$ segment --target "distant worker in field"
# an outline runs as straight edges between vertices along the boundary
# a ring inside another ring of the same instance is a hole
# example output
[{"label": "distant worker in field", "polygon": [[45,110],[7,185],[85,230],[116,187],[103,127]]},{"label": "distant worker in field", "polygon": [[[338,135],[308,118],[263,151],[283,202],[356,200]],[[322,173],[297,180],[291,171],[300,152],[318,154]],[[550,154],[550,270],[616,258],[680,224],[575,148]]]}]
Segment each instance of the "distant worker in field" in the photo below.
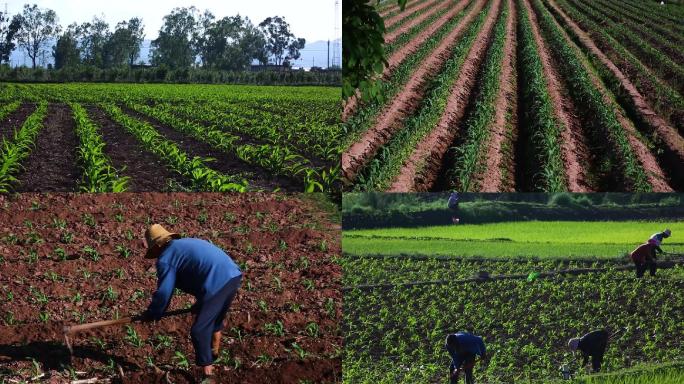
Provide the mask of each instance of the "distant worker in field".
[{"label": "distant worker in field", "polygon": [[590,356],[592,360],[592,370],[595,374],[600,371],[601,366],[608,342],[609,336],[608,331],[601,329],[586,334],[580,338],[573,338],[569,340],[568,347],[575,353],[578,349],[582,354],[583,361],[582,363],[582,367],[587,365]]},{"label": "distant worker in field", "polygon": [[649,240],[649,241],[639,246],[630,254],[631,258],[635,265],[636,273],[636,278],[642,278],[647,268],[651,276],[655,276],[657,267],[656,260],[656,249],[658,246],[653,242]]},{"label": "distant worker in field", "polygon": [[654,234],[650,237],[648,241],[649,243],[653,243],[655,246],[655,251],[660,254],[664,253],[660,247],[660,244],[661,246],[663,240],[670,237],[671,233],[670,229],[666,229],[662,232],[659,232]]},{"label": "distant worker in field", "polygon": [[192,308],[195,318],[190,333],[196,356],[196,365],[203,367],[204,379],[203,383],[214,383],[213,361],[219,356],[221,332],[224,327],[224,318],[240,286],[242,274],[238,266],[224,251],[205,240],[193,238],[183,238],[178,234],[169,232],[159,224],[154,224],[148,228],[145,234],[146,245],[148,249],[145,257],[149,259],[157,259],[156,264],[158,287],[147,310],[142,316],[145,321],[158,321],[166,310],[175,288],[195,296],[196,301]]},{"label": "distant worker in field", "polygon": [[474,384],[473,370],[475,365],[476,359],[479,355],[480,360],[485,359],[486,349],[483,338],[466,332],[458,332],[458,333],[447,335],[445,347],[451,357],[452,361],[449,368],[450,383],[454,384],[458,383],[460,372],[464,373],[466,384]]},{"label": "distant worker in field", "polygon": [[451,210],[452,214],[452,223],[457,225],[460,221],[460,220],[458,216],[459,197],[458,192],[455,191],[450,194],[450,196],[448,200],[448,208]]}]

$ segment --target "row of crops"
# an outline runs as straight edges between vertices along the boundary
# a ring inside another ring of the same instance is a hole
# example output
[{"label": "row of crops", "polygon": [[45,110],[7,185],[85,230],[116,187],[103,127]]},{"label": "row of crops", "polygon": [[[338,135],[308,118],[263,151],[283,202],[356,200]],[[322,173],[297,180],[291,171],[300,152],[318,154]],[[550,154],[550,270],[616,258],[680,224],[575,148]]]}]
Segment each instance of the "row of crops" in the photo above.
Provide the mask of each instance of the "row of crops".
[{"label": "row of crops", "polygon": [[345,190],[432,191],[452,189],[479,191],[590,191],[613,190],[638,191],[670,191],[684,188],[681,169],[684,164],[684,73],[683,60],[684,30],[677,16],[684,12],[680,5],[649,6],[637,1],[590,0],[410,0],[403,12],[389,2],[377,6],[386,23],[385,49],[389,64],[383,74],[383,100],[364,102],[354,98],[346,102],[343,115],[342,174]]},{"label": "row of crops", "polygon": [[[154,155],[165,168],[182,181],[175,186],[179,189],[209,191],[244,191],[258,189],[276,189],[313,192],[332,192],[338,188],[339,166],[339,92],[336,88],[219,86],[188,85],[38,84],[27,85],[3,84],[0,94],[0,120],[19,118],[22,108],[37,106],[22,125],[13,132],[4,132],[2,151],[3,164],[0,170],[0,185],[5,192],[22,182],[17,178],[21,171],[21,160],[40,147],[36,143],[38,135],[47,130],[75,131],[79,141],[77,150],[81,176],[76,189],[91,192],[118,191],[129,190],[132,180],[124,164],[115,164],[110,152],[116,152],[118,143],[104,140],[101,130],[103,122],[114,124],[118,132],[134,138],[140,147]],[[47,106],[67,106],[74,122],[73,127],[56,125]],[[269,181],[254,180],[254,173]]]}]

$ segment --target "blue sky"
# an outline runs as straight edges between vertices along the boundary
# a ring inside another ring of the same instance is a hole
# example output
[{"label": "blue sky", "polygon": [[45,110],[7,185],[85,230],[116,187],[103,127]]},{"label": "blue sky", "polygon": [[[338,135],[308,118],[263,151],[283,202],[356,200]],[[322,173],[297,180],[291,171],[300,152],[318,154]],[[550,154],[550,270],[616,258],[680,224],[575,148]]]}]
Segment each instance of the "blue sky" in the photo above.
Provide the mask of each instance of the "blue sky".
[{"label": "blue sky", "polygon": [[[335,18],[335,0],[170,0],[166,1],[132,0],[112,0],[108,1],[94,0],[89,1],[79,0],[36,0],[32,1],[0,0],[3,12],[6,2],[10,15],[20,12],[25,3],[36,4],[40,7],[53,9],[57,14],[61,25],[65,26],[75,22],[80,23],[91,20],[94,15],[103,17],[112,27],[118,22],[137,16],[142,18],[145,25],[146,40],[156,38],[164,15],[168,14],[174,7],[188,7],[193,5],[202,11],[208,9],[218,18],[239,14],[249,17],[256,25],[268,16],[283,15],[290,25],[293,33],[298,37],[304,37],[310,42],[330,39],[341,38],[341,25],[337,36],[335,36],[334,22]],[[341,23],[341,0],[338,15],[338,23]]]}]

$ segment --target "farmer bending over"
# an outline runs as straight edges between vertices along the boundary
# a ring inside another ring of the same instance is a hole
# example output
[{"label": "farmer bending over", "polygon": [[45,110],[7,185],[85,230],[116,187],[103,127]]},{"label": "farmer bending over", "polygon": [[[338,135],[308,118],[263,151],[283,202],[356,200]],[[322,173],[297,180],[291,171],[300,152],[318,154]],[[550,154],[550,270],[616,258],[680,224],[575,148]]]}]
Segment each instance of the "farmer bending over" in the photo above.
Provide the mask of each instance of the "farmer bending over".
[{"label": "farmer bending over", "polygon": [[648,268],[651,276],[655,276],[656,272],[656,247],[655,243],[649,240],[649,242],[642,244],[630,253],[631,258],[635,265],[636,271],[636,278],[642,278],[647,268]]},{"label": "farmer bending over", "polygon": [[213,362],[218,357],[222,330],[224,326],[224,318],[240,286],[242,273],[239,268],[229,256],[219,248],[204,240],[192,238],[180,238],[179,234],[169,232],[157,223],[148,228],[145,234],[146,245],[148,249],[145,257],[149,259],[157,258],[156,265],[158,280],[158,287],[147,310],[143,315],[144,321],[159,320],[168,306],[175,287],[196,297],[192,312],[196,314],[195,320],[190,332],[196,355],[196,365],[203,367],[205,382],[213,384]]},{"label": "farmer bending over", "polygon": [[574,338],[569,340],[568,347],[574,352],[580,350],[583,358],[582,367],[586,366],[590,355],[592,359],[592,368],[594,373],[599,372],[607,345],[609,335],[607,331],[602,329],[600,330],[593,331],[579,338]]},{"label": "farmer bending over", "polygon": [[466,384],[474,384],[473,372],[476,356],[479,356],[481,360],[485,358],[486,350],[485,345],[482,338],[465,332],[459,332],[447,336],[445,346],[452,359],[450,367],[450,383],[454,384],[458,382],[460,372],[463,371],[465,375],[465,380]]},{"label": "farmer bending over", "polygon": [[652,235],[648,241],[649,243],[653,243],[655,246],[655,251],[661,254],[663,253],[662,248],[661,250],[660,246],[662,242],[665,238],[669,238],[671,236],[671,232],[669,229],[665,229],[663,232],[659,232]]}]

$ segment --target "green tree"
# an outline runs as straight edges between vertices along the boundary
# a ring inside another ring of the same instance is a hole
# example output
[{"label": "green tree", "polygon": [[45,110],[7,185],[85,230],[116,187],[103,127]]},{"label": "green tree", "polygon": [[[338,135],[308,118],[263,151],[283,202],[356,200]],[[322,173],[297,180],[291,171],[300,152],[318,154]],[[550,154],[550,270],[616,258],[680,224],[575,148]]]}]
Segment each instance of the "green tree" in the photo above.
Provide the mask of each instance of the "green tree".
[{"label": "green tree", "polygon": [[88,65],[92,65],[101,68],[105,68],[108,44],[111,34],[108,23],[99,17],[94,17],[92,21],[84,23],[80,26],[78,31],[81,44],[81,50],[83,57],[83,62]]},{"label": "green tree", "polygon": [[291,61],[300,58],[300,50],[304,48],[305,44],[305,39],[301,38],[296,38],[290,30],[290,27],[283,17],[277,16],[267,18],[258,25],[265,37],[266,41],[265,49],[274,60],[275,65],[282,65],[289,66]]},{"label": "green tree", "polygon": [[140,49],[140,45],[144,37],[142,22],[140,18],[134,18],[128,21],[123,21],[118,23],[114,31],[107,41],[104,50],[106,54],[105,63],[105,67],[113,67],[127,65],[132,65],[139,56]]},{"label": "green tree", "polygon": [[256,28],[248,18],[243,18],[239,16],[225,17],[206,26],[204,34],[197,39],[200,43],[200,54],[204,66],[227,70],[246,70],[254,58],[264,62],[267,56],[264,48],[266,41],[260,30]]},{"label": "green tree", "polygon": [[[355,90],[359,89],[365,100],[381,98],[380,91],[381,81],[379,77],[387,63],[385,58],[384,45],[384,35],[385,29],[384,22],[377,12],[375,7],[369,4],[368,0],[345,0],[343,11],[343,63],[343,98],[347,98],[354,94]],[[396,0],[403,11],[407,0]]]},{"label": "green tree", "polygon": [[163,25],[159,32],[158,38],[152,41],[151,60],[154,65],[159,65],[164,64],[171,68],[183,68],[190,67],[195,61],[196,54],[195,43],[196,29],[198,26],[198,10],[193,6],[188,8],[174,8],[170,14],[165,16]]},{"label": "green tree", "polygon": [[55,68],[59,69],[67,67],[72,67],[80,64],[81,55],[77,40],[78,32],[78,27],[75,23],[68,26],[67,30],[60,36],[53,48],[53,52],[52,54],[55,60]]},{"label": "green tree", "polygon": [[61,28],[57,22],[57,15],[53,10],[40,8],[35,4],[31,5],[25,4],[22,12],[18,17],[21,26],[16,35],[18,45],[25,50],[27,54],[32,61],[33,68],[36,68],[36,61],[39,56],[46,51],[46,46],[50,40],[55,38],[60,33]]},{"label": "green tree", "polygon": [[9,14],[0,13],[0,63],[9,62],[9,57],[15,46],[14,41],[15,37],[21,26],[21,20],[17,15],[10,20]]}]

